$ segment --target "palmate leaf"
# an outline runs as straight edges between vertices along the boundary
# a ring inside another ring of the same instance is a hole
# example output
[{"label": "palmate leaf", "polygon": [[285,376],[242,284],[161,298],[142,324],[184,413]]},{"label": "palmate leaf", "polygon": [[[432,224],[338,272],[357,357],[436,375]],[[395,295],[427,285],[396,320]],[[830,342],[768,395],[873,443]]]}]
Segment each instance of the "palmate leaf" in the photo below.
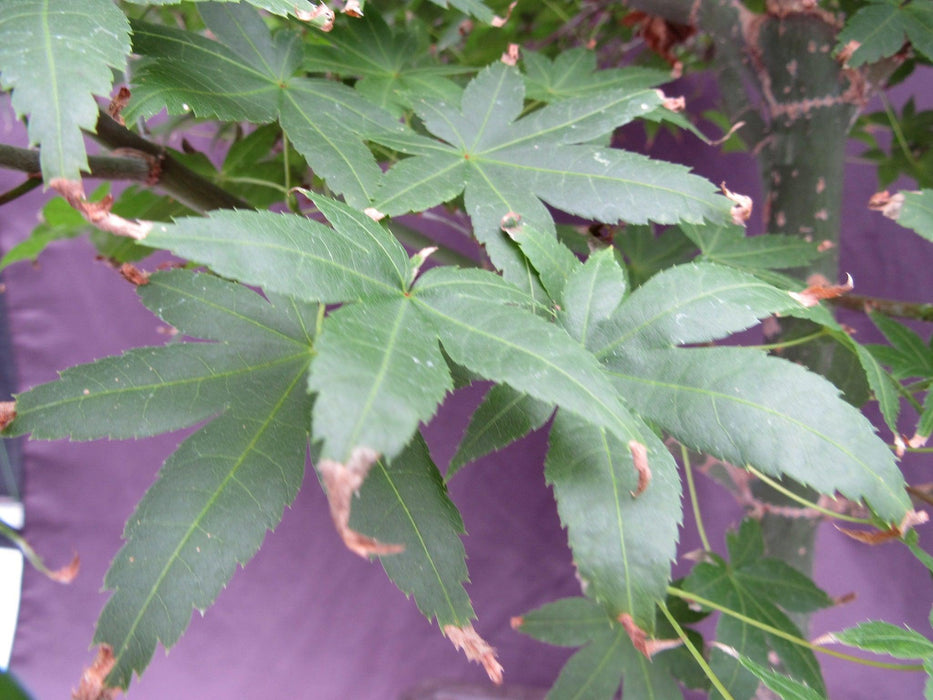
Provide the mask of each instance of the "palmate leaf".
[{"label": "palmate leaf", "polygon": [[145,57],[135,74],[134,96],[125,113],[127,119],[155,114],[164,107],[173,115],[191,111],[197,116],[264,123],[278,119],[291,143],[330,187],[354,204],[364,208],[376,191],[382,172],[363,141],[373,131],[396,131],[400,128],[391,115],[347,87],[332,81],[296,77],[301,61],[301,41],[297,34],[282,30],[273,37],[257,12],[244,5],[202,3],[199,8],[207,26],[219,41],[174,28],[134,22],[133,49]]},{"label": "palmate leaf", "polygon": [[[784,562],[764,557],[764,547],[759,522],[746,518],[738,532],[726,535],[731,560],[728,564],[718,559],[698,564],[683,583],[686,590],[797,637],[801,634],[779,606],[786,609],[810,611],[833,604],[831,599],[800,573],[790,574],[791,567]],[[775,651],[789,675],[825,696],[825,687],[818,664],[812,651],[727,615],[722,615],[717,626],[717,640],[733,648],[741,655],[761,664],[768,663],[768,649]],[[715,647],[710,658],[711,667],[736,700],[751,698],[758,686],[758,679],[743,667],[740,660]],[[774,582],[778,588],[760,585],[767,575],[787,576],[787,580]]]},{"label": "palmate leaf", "polygon": [[[34,437],[91,437],[148,435],[189,425],[215,414],[219,416],[186,440],[169,460],[129,521],[124,534],[127,541],[108,572],[104,585],[114,591],[98,622],[95,641],[110,644],[117,660],[108,682],[124,687],[147,666],[158,642],[169,648],[187,627],[193,607],[204,611],[240,564],[247,562],[296,494],[303,475],[311,406],[305,383],[317,307],[274,295],[268,302],[247,288],[208,275],[174,271],[155,273],[139,291],[142,301],[155,313],[182,332],[218,342],[180,343],[160,348],[142,349],[66,371],[60,381],[38,387],[16,398],[23,411],[10,427],[12,434],[32,430]],[[54,431],[39,427],[55,424]]]},{"label": "palmate leaf", "polygon": [[456,100],[462,89],[446,76],[472,72],[468,67],[445,65],[437,61],[416,34],[404,31],[392,31],[377,12],[367,12],[364,18],[356,19],[339,26],[324,38],[325,43],[306,46],[303,67],[306,71],[338,75],[345,78],[357,78],[354,87],[362,95],[376,104],[398,116],[411,107],[414,94],[449,101]]},{"label": "palmate leaf", "polygon": [[604,610],[585,598],[567,598],[550,603],[513,620],[513,626],[519,631],[547,643],[563,646],[581,646],[564,667],[547,698],[588,698],[612,700],[616,695],[622,681],[623,693],[628,697],[678,700],[684,697],[672,675],[664,653],[649,660],[640,652],[635,649],[625,631],[619,623],[607,616]]},{"label": "palmate leaf", "polygon": [[111,0],[93,0],[77,3],[66,0],[10,0],[0,5],[0,32],[4,39],[0,44],[0,86],[6,90],[13,89],[12,103],[18,117],[28,116],[29,143],[41,145],[40,160],[43,177],[47,183],[54,178],[80,179],[80,171],[87,170],[87,159],[81,129],[94,129],[98,116],[98,107],[93,95],[108,95],[112,84],[112,68],[123,69],[129,49],[129,27],[125,17]]},{"label": "palmate leaf", "polygon": [[[617,548],[637,545],[639,551],[600,570],[597,563],[583,562],[588,574],[592,567],[601,599],[613,610],[629,612],[649,630],[653,622],[652,601],[663,595],[663,586],[680,516],[674,465],[666,449],[644,424],[628,412],[595,359],[561,328],[534,314],[535,300],[497,275],[476,269],[435,268],[424,273],[409,289],[406,277],[399,278],[400,248],[385,228],[346,206],[315,195],[314,200],[340,235],[320,236],[322,225],[295,217],[264,213],[218,213],[207,219],[192,219],[154,228],[146,241],[207,263],[223,274],[233,274],[278,292],[300,295],[307,301],[350,302],[324,319],[310,370],[309,386],[316,392],[314,438],[323,441],[323,457],[345,460],[349,451],[361,445],[383,454],[389,464],[404,466],[399,455],[422,421],[428,420],[451,383],[448,365],[438,349],[438,340],[448,358],[483,378],[503,383],[543,404],[583,418],[581,432],[593,425],[603,440],[627,447],[632,440],[646,446],[648,464],[656,473],[653,495],[641,494],[645,505],[629,505],[639,478],[628,447],[613,452],[610,463],[598,474],[599,488],[614,480],[603,513],[637,513],[664,505],[665,521],[651,531],[610,529]],[[637,559],[639,571],[652,570],[649,580],[605,584]],[[577,523],[571,496],[568,517]]]},{"label": "palmate leaf", "polygon": [[610,134],[614,128],[657,108],[661,100],[654,91],[611,90],[596,95],[558,102],[517,120],[523,106],[524,86],[518,71],[500,63],[487,67],[466,87],[458,107],[439,101],[419,101],[414,108],[435,139],[415,134],[375,134],[371,139],[413,155],[390,168],[373,204],[378,210],[391,215],[423,210],[462,194],[477,237],[493,261],[510,280],[520,280],[525,271],[521,256],[499,229],[502,218],[511,212],[518,214],[525,223],[554,236],[554,222],[541,200],[568,212],[603,221],[657,222],[723,220],[729,205],[714,193],[710,184],[677,166],[623,151],[584,144]]},{"label": "palmate leaf", "polygon": [[903,5],[893,0],[874,0],[858,10],[848,21],[838,37],[837,50],[841,50],[851,41],[858,41],[858,47],[846,63],[854,68],[893,55],[901,49],[906,41],[910,41],[915,50],[933,60],[933,4],[928,0],[921,0]]}]

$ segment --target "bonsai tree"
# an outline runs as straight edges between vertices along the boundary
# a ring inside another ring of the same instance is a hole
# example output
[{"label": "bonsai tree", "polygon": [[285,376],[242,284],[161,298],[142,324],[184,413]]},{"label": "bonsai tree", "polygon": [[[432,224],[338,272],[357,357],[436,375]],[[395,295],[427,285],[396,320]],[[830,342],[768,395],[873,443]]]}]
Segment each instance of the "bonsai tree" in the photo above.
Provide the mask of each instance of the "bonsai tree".
[{"label": "bonsai tree", "polygon": [[[114,3],[110,1],[16,0],[0,6],[0,79],[37,150],[0,146],[0,164],[29,174],[3,201],[41,185],[59,194],[38,230],[6,254],[0,266],[36,257],[55,238],[93,228],[92,241],[138,289],[140,302],[186,339],[66,369],[55,382],[29,389],[3,408],[4,434],[76,440],[149,436],[205,422],[172,454],[131,518],[104,585],[111,592],[94,636],[106,685],[125,689],[147,666],[157,645],[172,646],[278,522],[313,468],[326,493],[336,534],[354,554],[375,559],[449,641],[501,683],[495,651],[473,628],[460,516],[445,483],[477,458],[543,428],[550,442],[541,477],[552,487],[582,591],[514,619],[516,629],[549,643],[578,647],[551,690],[550,697],[613,697],[621,684],[627,697],[681,697],[681,687],[702,688],[719,698],[750,698],[761,684],[786,697],[826,697],[816,654],[830,642],[922,661],[915,670],[933,669],[933,644],[918,633],[876,620],[839,631],[817,644],[803,637],[807,614],[834,603],[808,576],[810,561],[795,554],[823,517],[858,524],[853,537],[900,540],[930,569],[914,528],[927,518],[913,507],[896,458],[923,447],[933,427],[930,343],[891,316],[930,318],[929,306],[854,298],[836,270],[844,148],[851,130],[871,140],[886,123],[898,145],[869,150],[887,184],[903,171],[927,187],[931,171],[928,113],[858,117],[872,94],[933,57],[932,2],[631,3],[635,11],[599,1],[519,7],[468,0],[427,3],[345,3],[340,13],[303,1]],[[612,135],[622,126],[690,130],[716,148],[657,85],[709,63],[718,75],[727,143],[753,150],[762,172],[766,234],[745,236],[754,203],[736,185],[709,182],[687,168],[620,148]],[[729,558],[711,552],[693,482],[697,455],[705,455],[728,483],[756,484],[742,493],[750,515],[727,539]],[[450,465],[435,465],[420,432],[449,393],[479,380],[491,383]],[[933,193],[925,190],[878,195],[872,206],[933,240]],[[706,549],[685,578],[671,582],[685,490]],[[159,145],[164,134],[187,130],[195,121],[214,125],[221,162]],[[889,346],[862,346],[832,316],[835,303],[869,308]],[[738,347],[730,338],[764,321],[776,330],[768,347]],[[140,182],[114,195],[85,191],[87,177]],[[871,399],[880,405],[889,439],[882,439],[857,407]],[[445,223],[440,234],[415,229],[407,214],[428,212]],[[691,626],[716,610],[715,639],[703,639]],[[156,270],[146,257],[156,250],[172,252],[178,263]],[[102,145],[103,155],[87,155],[86,136]],[[633,43],[650,48],[623,65]],[[451,245],[454,230],[474,247]]]}]

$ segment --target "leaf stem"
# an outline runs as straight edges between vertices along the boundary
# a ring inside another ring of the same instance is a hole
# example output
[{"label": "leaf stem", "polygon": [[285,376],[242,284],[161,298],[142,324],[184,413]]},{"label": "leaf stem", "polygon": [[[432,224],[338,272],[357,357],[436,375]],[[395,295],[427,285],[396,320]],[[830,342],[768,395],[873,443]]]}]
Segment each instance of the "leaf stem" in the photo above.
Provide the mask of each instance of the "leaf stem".
[{"label": "leaf stem", "polygon": [[300,213],[298,201],[296,195],[292,192],[289,150],[289,143],[287,135],[283,128],[281,131],[283,154],[283,175],[285,196],[287,205],[292,213]]},{"label": "leaf stem", "polygon": [[58,570],[52,570],[47,567],[38,554],[18,531],[0,519],[0,536],[7,538],[11,541],[20,549],[24,556],[35,569],[52,580],[61,583],[69,583],[77,573],[77,557],[73,560],[71,564]]},{"label": "leaf stem", "polygon": [[923,666],[919,664],[899,664],[865,659],[833,650],[813,643],[738,612],[695,594],[668,585],[667,593],[688,602],[693,602],[718,611],[787,641],[814,651],[862,665],[893,670],[914,672],[923,670]]},{"label": "leaf stem", "polygon": [[754,349],[764,350],[768,351],[778,349],[783,349],[805,344],[814,341],[830,332],[824,328],[813,333],[796,338],[780,341],[775,343],[746,346]]},{"label": "leaf stem", "polygon": [[892,132],[904,157],[911,166],[917,168],[917,160],[912,154],[908,143],[901,128],[900,122],[894,113],[889,100],[883,91],[878,91],[879,98],[882,104]]},{"label": "leaf stem", "polygon": [[873,521],[869,519],[846,515],[832,511],[808,500],[788,489],[775,480],[748,464],[746,468],[749,472],[776,491],[807,508],[818,512],[826,516],[849,522],[871,525]]},{"label": "leaf stem", "polygon": [[664,602],[659,602],[659,607],[676,632],[678,636],[712,684],[725,700],[734,700],[734,699],[697,648],[693,644],[683,628],[669,610]]},{"label": "leaf stem", "polygon": [[689,452],[685,446],[681,444],[681,454],[692,508],[697,529],[704,551],[711,552],[711,547],[705,529],[700,509]]},{"label": "leaf stem", "polygon": [[30,176],[17,186],[0,195],[0,206],[8,203],[39,187],[42,183],[41,178]]}]

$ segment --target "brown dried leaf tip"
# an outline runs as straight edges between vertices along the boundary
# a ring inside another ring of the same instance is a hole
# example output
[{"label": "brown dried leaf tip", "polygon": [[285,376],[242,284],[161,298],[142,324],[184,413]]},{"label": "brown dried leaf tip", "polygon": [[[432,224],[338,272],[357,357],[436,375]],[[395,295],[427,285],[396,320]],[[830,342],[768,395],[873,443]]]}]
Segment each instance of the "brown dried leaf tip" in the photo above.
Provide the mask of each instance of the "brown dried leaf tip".
[{"label": "brown dried leaf tip", "polygon": [[831,285],[826,278],[819,275],[813,275],[807,280],[810,286],[800,292],[789,292],[790,296],[805,307],[812,307],[817,305],[820,300],[830,299],[838,297],[850,291],[855,287],[851,275],[847,274],[847,279],[846,283],[839,285]]},{"label": "brown dried leaf tip", "polygon": [[347,0],[342,11],[343,13],[355,18],[362,18],[364,15],[359,0]]},{"label": "brown dried leaf tip", "polygon": [[660,90],[655,90],[662,102],[663,107],[673,112],[682,112],[686,109],[685,97],[681,96],[675,97],[670,97]]},{"label": "brown dried leaf tip", "polygon": [[48,571],[47,576],[53,581],[64,584],[70,584],[78,575],[80,567],[80,558],[76,553],[72,560],[66,565],[58,569]]},{"label": "brown dried leaf tip", "polygon": [[81,182],[58,178],[49,181],[50,186],[66,199],[70,205],[92,224],[103,231],[137,240],[144,239],[152,227],[152,223],[147,221],[130,221],[112,213],[111,208],[113,201],[113,195],[108,195],[99,202],[88,202]]},{"label": "brown dried leaf tip", "polygon": [[118,91],[116,96],[112,99],[107,108],[107,113],[116,121],[121,125],[125,125],[125,122],[120,113],[125,108],[129,101],[131,96],[130,90],[125,86],[121,86]]},{"label": "brown dried leaf tip", "polygon": [[500,27],[504,26],[509,19],[514,8],[517,4],[517,0],[514,0],[509,6],[506,13],[505,17],[501,17],[497,15],[493,17],[490,23],[492,27]]},{"label": "brown dried leaf tip", "polygon": [[15,403],[13,400],[8,402],[0,402],[0,430],[5,429],[16,417]]},{"label": "brown dried leaf tip", "polygon": [[335,18],[335,13],[326,4],[322,3],[311,10],[303,10],[295,8],[294,13],[295,17],[302,21],[305,21],[313,24],[325,32],[329,32],[333,29]]},{"label": "brown dried leaf tip", "polygon": [[99,648],[94,661],[82,674],[78,689],[72,691],[72,700],[112,700],[118,696],[120,690],[106,685],[105,680],[115,664],[115,658],[109,645],[103,644]]},{"label": "brown dried leaf tip", "polygon": [[352,530],[349,526],[352,498],[357,493],[370,469],[379,458],[379,453],[365,447],[355,447],[346,464],[324,458],[318,466],[323,480],[334,525],[348,549],[364,558],[374,555],[380,556],[399,553],[405,549],[403,545],[381,543],[374,539]]},{"label": "brown dried leaf tip", "polygon": [[836,526],[837,530],[857,541],[870,545],[877,545],[890,540],[900,538],[915,526],[928,522],[929,516],[926,511],[908,510],[901,523],[886,530],[874,531],[862,531]]},{"label": "brown dried leaf tip", "polygon": [[750,197],[729,191],[724,182],[721,185],[721,190],[724,195],[734,203],[731,209],[731,216],[733,223],[744,227],[746,221],[750,218],[753,208],[753,201]]},{"label": "brown dried leaf tip", "polygon": [[651,659],[653,655],[662,651],[680,646],[682,642],[680,639],[662,640],[648,638],[646,632],[637,625],[631,615],[627,613],[622,613],[616,618],[628,635],[635,649],[643,654],[646,658]]},{"label": "brown dried leaf tip", "polygon": [[518,44],[510,43],[506,51],[502,55],[500,59],[502,63],[511,66],[515,66],[519,60],[520,54],[520,48]]},{"label": "brown dried leaf tip", "polygon": [[447,625],[442,628],[443,634],[449,639],[456,649],[462,650],[467,658],[471,661],[481,664],[492,682],[499,686],[502,682],[504,669],[497,659],[495,649],[488,644],[475,630],[470,623],[462,627],[457,627],[453,625]]},{"label": "brown dried leaf tip", "polygon": [[130,263],[125,263],[120,266],[119,271],[122,277],[135,286],[143,286],[149,283],[150,274],[146,271],[140,269]]},{"label": "brown dried leaf tip", "polygon": [[631,453],[634,465],[638,475],[638,483],[635,491],[629,491],[634,499],[643,493],[650,483],[652,475],[648,463],[646,446],[635,440],[630,440],[628,446]]},{"label": "brown dried leaf tip", "polygon": [[886,191],[880,191],[871,196],[868,203],[868,209],[881,212],[886,217],[895,221],[899,218],[904,202],[904,194],[898,193],[892,195]]},{"label": "brown dried leaf tip", "polygon": [[512,238],[514,238],[515,234],[519,231],[522,225],[521,217],[518,213],[510,211],[501,218],[500,223],[500,229]]}]

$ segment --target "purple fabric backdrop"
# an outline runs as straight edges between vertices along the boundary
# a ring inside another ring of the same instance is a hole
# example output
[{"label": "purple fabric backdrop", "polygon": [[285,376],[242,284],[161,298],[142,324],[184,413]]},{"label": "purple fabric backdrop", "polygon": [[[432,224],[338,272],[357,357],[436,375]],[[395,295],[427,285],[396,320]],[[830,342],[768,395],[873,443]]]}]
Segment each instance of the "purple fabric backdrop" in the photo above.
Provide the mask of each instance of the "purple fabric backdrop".
[{"label": "purple fabric backdrop", "polygon": [[[442,678],[484,683],[484,672],[466,662],[388,581],[378,564],[368,564],[345,550],[334,533],[320,488],[310,472],[304,488],[257,556],[235,576],[203,619],[195,615],[190,628],[167,658],[159,651],[142,679],[132,683],[130,697],[140,700],[169,697],[306,698],[392,699],[419,682]],[[77,551],[83,560],[80,577],[68,587],[55,584],[27,569],[12,669],[40,699],[66,697],[93,656],[89,646],[95,620],[107,597],[100,589],[105,570],[120,545],[122,526],[165,458],[184,436],[176,435],[134,442],[56,443],[32,442],[25,445],[27,536],[52,566],[63,564]],[[462,510],[469,536],[465,540],[472,581],[469,590],[478,613],[477,630],[499,650],[509,684],[547,688],[569,652],[534,643],[509,629],[509,618],[552,599],[578,593],[569,552],[541,469],[546,437],[538,434],[465,470],[451,482],[451,495]],[[22,389],[55,378],[57,370],[137,346],[163,343],[158,321],[137,303],[132,287],[95,258],[85,241],[70,241],[52,246],[36,267],[20,264],[6,271],[6,295]],[[871,549],[851,541],[827,525],[820,534],[817,580],[833,595],[858,591],[855,603],[817,615],[812,628],[815,635],[873,617],[929,632],[930,577],[903,549],[892,546]],[[842,268],[854,275],[858,292],[910,299],[931,298],[933,247],[863,207],[875,187],[872,168],[853,164],[847,181]],[[923,678],[827,662],[831,695],[839,698],[920,697]],[[757,192],[757,175],[746,156],[718,156],[687,136],[678,144],[662,136],[652,154],[701,164],[702,174],[739,192]],[[426,433],[440,465],[449,459],[480,393],[472,388],[448,401]],[[45,196],[37,192],[0,211],[0,251],[5,251],[29,232]],[[715,547],[722,551],[722,530],[742,514],[716,484],[700,480],[703,510]],[[22,129],[5,109],[0,112],[0,140],[22,140]],[[699,547],[690,515],[682,533],[682,552]],[[916,459],[906,464],[911,477],[921,477],[930,462]],[[18,181],[16,174],[0,171],[0,192]],[[930,93],[918,93],[918,108],[930,108]]]}]

